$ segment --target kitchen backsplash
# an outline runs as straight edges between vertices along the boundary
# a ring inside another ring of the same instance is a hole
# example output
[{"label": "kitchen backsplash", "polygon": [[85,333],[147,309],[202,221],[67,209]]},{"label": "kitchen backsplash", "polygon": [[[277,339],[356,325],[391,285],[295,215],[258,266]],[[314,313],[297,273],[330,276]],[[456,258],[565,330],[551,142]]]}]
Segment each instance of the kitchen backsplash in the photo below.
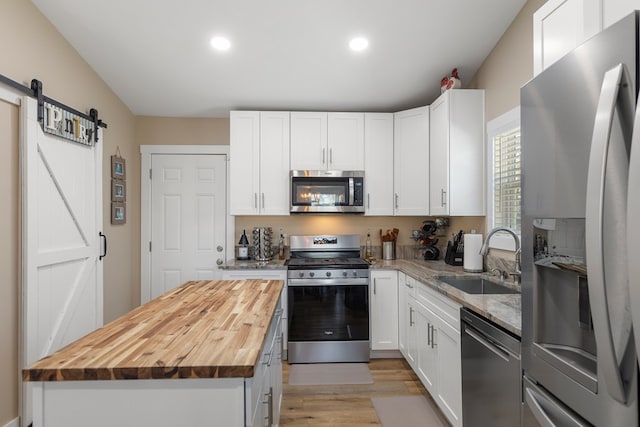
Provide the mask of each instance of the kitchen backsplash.
[{"label": "kitchen backsplash", "polygon": [[[422,228],[423,221],[435,219],[431,217],[383,217],[355,215],[293,215],[289,216],[235,216],[235,242],[238,242],[244,229],[248,233],[255,227],[272,227],[274,236],[279,236],[280,231],[286,235],[286,247],[289,243],[288,236],[293,235],[338,234],[359,234],[361,238],[361,244],[364,248],[367,234],[370,231],[374,258],[381,258],[381,252],[380,229],[384,234],[389,229],[399,228],[396,246],[396,257],[410,259],[415,257],[415,242],[411,237],[412,231]],[[484,234],[485,217],[449,217],[449,227],[437,231],[437,236],[439,240],[437,244],[443,255],[452,233],[456,233],[460,230],[467,232],[473,229]]]}]

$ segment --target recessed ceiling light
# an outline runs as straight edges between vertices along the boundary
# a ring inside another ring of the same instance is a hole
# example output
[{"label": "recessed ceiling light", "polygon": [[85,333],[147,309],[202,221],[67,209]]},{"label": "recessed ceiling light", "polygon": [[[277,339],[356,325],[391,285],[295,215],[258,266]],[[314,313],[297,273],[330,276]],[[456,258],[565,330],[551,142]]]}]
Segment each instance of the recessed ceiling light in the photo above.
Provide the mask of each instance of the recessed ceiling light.
[{"label": "recessed ceiling light", "polygon": [[362,37],[354,37],[349,43],[349,47],[354,51],[361,51],[365,50],[368,46],[368,41],[366,38]]},{"label": "recessed ceiling light", "polygon": [[213,37],[210,41],[212,47],[217,50],[221,51],[225,51],[230,49],[231,45],[230,40],[225,37],[219,36],[215,36],[217,37]]}]

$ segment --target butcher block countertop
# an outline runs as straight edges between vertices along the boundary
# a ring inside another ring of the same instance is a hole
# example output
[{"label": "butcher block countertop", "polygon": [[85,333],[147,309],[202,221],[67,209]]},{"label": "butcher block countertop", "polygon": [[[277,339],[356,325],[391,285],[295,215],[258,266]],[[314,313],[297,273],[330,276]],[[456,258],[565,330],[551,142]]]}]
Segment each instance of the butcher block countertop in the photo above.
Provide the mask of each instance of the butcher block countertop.
[{"label": "butcher block countertop", "polygon": [[136,379],[209,378],[252,377],[284,284],[277,280],[231,280],[227,281],[190,281],[157,298],[35,363],[23,370],[23,380],[28,381],[103,380]]}]

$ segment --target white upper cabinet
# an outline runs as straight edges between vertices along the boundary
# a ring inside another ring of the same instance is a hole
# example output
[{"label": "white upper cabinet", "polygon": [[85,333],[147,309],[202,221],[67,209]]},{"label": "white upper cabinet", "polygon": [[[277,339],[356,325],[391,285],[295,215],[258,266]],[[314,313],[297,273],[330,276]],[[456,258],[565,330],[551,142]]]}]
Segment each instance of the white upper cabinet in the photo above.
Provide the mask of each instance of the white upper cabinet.
[{"label": "white upper cabinet", "polygon": [[291,170],[364,170],[364,113],[337,113],[315,112],[291,112]]},{"label": "white upper cabinet", "polygon": [[364,131],[365,191],[365,215],[378,216],[393,216],[393,175],[394,117],[393,113],[364,113]]},{"label": "white upper cabinet", "polygon": [[600,31],[602,27],[601,20],[601,0],[549,0],[533,14],[533,22],[534,44],[533,50],[534,60],[534,76],[538,74],[593,35]]},{"label": "white upper cabinet", "polygon": [[289,160],[290,142],[289,133],[290,129],[288,112],[260,112],[260,214],[265,215],[289,215],[290,211],[289,176]]},{"label": "white upper cabinet", "polygon": [[613,24],[640,7],[640,0],[549,0],[533,14],[534,50],[534,76],[538,74],[566,54],[597,33]]},{"label": "white upper cabinet", "polygon": [[400,112],[394,114],[394,214],[400,216],[423,216],[429,214],[429,105]]},{"label": "white upper cabinet", "polygon": [[471,216],[485,216],[485,135],[484,90],[455,89],[444,92],[430,107],[430,130],[429,183],[430,215]]},{"label": "white upper cabinet", "polygon": [[364,170],[364,113],[328,113],[328,131],[327,135],[328,141],[328,170],[355,170],[359,171]]},{"label": "white upper cabinet", "polygon": [[327,112],[291,112],[291,144],[290,149],[291,157],[290,170],[323,170],[327,169]]},{"label": "white upper cabinet", "polygon": [[281,112],[231,111],[230,116],[230,209],[231,215],[289,215],[289,112]]}]

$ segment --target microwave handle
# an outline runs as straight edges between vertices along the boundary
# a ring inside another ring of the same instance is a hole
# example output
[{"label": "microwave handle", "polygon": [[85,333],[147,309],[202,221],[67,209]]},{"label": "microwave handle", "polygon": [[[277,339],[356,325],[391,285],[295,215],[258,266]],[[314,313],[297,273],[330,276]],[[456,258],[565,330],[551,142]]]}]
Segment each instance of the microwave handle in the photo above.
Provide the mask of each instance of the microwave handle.
[{"label": "microwave handle", "polygon": [[355,178],[351,177],[349,179],[349,206],[353,206],[355,201],[355,188],[354,179]]}]

